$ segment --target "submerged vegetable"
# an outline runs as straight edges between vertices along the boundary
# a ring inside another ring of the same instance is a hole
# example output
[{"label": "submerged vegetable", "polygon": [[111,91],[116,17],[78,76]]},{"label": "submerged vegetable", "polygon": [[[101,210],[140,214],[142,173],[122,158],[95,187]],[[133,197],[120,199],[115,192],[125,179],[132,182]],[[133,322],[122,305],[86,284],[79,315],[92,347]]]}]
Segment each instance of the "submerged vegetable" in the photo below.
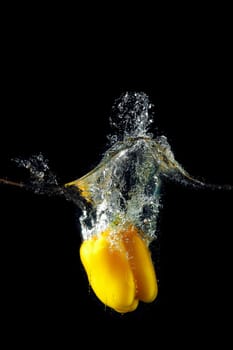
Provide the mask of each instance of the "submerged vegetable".
[{"label": "submerged vegetable", "polygon": [[80,251],[81,260],[86,270],[90,284],[97,296],[105,305],[109,306],[119,312],[123,313],[135,310],[139,300],[146,302],[152,302],[156,297],[158,292],[156,277],[150,253],[147,246],[146,241],[142,239],[135,227],[129,226],[116,233],[110,229],[103,232],[99,236],[94,236],[84,241],[81,246]]}]

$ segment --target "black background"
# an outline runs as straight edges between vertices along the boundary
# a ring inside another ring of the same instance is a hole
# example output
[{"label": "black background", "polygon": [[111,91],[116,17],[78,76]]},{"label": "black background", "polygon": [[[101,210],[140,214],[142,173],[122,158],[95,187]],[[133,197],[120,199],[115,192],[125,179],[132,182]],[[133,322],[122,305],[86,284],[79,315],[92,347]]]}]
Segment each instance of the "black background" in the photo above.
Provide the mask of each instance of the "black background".
[{"label": "black background", "polygon": [[[232,55],[229,44],[232,39],[225,13],[220,22],[205,17],[190,21],[176,22],[167,28],[168,21],[153,29],[153,19],[145,32],[128,26],[123,33],[119,32],[119,23],[114,34],[107,34],[107,26],[97,32],[94,27],[90,31],[70,26],[59,26],[38,20],[6,27],[3,33],[1,72],[0,176],[15,180],[27,177],[10,160],[15,157],[26,157],[41,151],[49,160],[51,168],[63,184],[83,175],[97,164],[108,147],[106,136],[110,131],[108,121],[113,101],[126,91],[142,91],[148,94],[154,106],[155,122],[154,133],[166,135],[177,159],[191,175],[210,183],[233,183],[232,168]],[[6,329],[15,333],[22,328],[21,335],[29,333],[39,339],[45,334],[54,334],[55,338],[67,328],[72,336],[79,338],[86,329],[109,326],[113,329],[126,329],[132,325],[138,325],[145,337],[151,334],[164,340],[175,336],[179,341],[188,333],[190,342],[204,334],[207,339],[218,335],[221,327],[223,331],[219,337],[227,336],[229,324],[226,317],[232,313],[232,247],[231,243],[232,225],[232,192],[190,189],[176,184],[165,184],[162,193],[162,207],[158,222],[159,239],[153,243],[151,249],[159,280],[159,294],[157,300],[150,304],[140,304],[135,312],[123,315],[118,314],[101,304],[90,290],[85,273],[80,263],[79,250],[81,240],[77,209],[70,203],[61,198],[38,196],[20,189],[1,185],[0,189],[1,217],[0,221],[2,262],[1,267],[2,315]]]}]

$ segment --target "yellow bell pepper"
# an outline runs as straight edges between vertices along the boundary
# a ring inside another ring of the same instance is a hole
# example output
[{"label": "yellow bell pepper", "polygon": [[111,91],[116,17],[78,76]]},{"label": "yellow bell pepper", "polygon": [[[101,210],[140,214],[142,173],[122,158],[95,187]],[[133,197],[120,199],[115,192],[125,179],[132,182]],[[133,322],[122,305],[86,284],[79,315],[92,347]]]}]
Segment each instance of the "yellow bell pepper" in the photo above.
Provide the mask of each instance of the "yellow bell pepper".
[{"label": "yellow bell pepper", "polygon": [[80,255],[82,263],[87,273],[88,279],[91,286],[97,297],[106,305],[121,313],[125,313],[136,309],[139,301],[147,302],[151,302],[156,298],[158,291],[156,276],[148,245],[139,233],[136,227],[128,224],[128,227],[120,230],[113,233],[112,229],[108,229],[100,234],[83,241],[80,250]]}]

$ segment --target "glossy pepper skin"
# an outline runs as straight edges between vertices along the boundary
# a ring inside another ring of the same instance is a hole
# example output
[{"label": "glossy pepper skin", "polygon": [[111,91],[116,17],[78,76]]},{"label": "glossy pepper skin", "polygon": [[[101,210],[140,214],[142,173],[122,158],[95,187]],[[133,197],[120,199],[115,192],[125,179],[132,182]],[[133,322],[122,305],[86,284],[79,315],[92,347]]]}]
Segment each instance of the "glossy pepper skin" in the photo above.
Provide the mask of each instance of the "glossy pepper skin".
[{"label": "glossy pepper skin", "polygon": [[126,228],[122,228],[113,235],[111,229],[106,230],[99,235],[93,236],[83,242],[80,248],[80,255],[82,263],[86,271],[90,285],[98,298],[106,305],[118,312],[123,313],[132,311],[137,308],[139,301],[147,302],[151,302],[156,298],[158,291],[156,275],[148,246],[135,227],[129,224]]}]

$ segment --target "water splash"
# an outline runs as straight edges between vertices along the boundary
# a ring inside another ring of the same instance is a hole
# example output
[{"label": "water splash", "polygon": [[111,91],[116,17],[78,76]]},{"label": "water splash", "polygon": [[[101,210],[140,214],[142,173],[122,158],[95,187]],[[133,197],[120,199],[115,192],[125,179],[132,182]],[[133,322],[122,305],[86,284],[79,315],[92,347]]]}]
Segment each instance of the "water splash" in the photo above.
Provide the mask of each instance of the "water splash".
[{"label": "water splash", "polygon": [[71,186],[78,188],[81,194],[91,206],[92,210],[84,208],[80,219],[82,234],[84,240],[102,232],[111,226],[113,241],[117,237],[116,232],[126,225],[131,224],[137,227],[149,244],[157,235],[157,218],[160,206],[160,191],[162,176],[178,172],[185,174],[184,170],[176,161],[165,136],[154,138],[149,128],[153,121],[151,110],[152,106],[146,93],[126,92],[115,102],[110,118],[110,122],[113,132],[109,137],[112,145],[106,152],[98,166],[82,178],[67,184],[67,187]]},{"label": "water splash", "polygon": [[49,161],[42,153],[38,153],[33,155],[27,159],[23,158],[19,158],[11,159],[21,168],[26,168],[29,172],[29,176],[28,180],[23,183],[12,182],[8,180],[0,179],[4,183],[15,186],[19,186],[36,194],[42,195],[55,196],[60,196],[65,197],[65,199],[72,202],[76,205],[83,210],[91,212],[89,203],[80,195],[80,191],[76,188],[70,187],[65,187],[64,184],[59,183],[57,176],[50,168]]},{"label": "water splash", "polygon": [[26,169],[29,171],[30,177],[27,183],[27,187],[34,191],[33,192],[41,194],[48,194],[48,189],[49,187],[54,190],[51,190],[51,194],[54,193],[55,188],[59,188],[56,175],[50,170],[49,164],[49,160],[41,153],[33,155],[28,159],[18,158],[12,159],[18,166]]},{"label": "water splash", "polygon": [[86,225],[87,214],[86,211],[80,219],[82,226],[82,233],[85,240],[92,235],[102,232],[111,224],[113,232],[115,228],[119,231],[119,226],[123,226],[128,223],[132,223],[148,236],[149,241],[153,238],[156,231],[156,219],[159,208],[159,195],[160,179],[158,173],[158,167],[155,163],[146,141],[141,139],[114,144],[114,150],[110,149],[105,156],[100,164],[98,169],[78,181],[77,185],[81,190],[84,189],[83,193],[96,209],[96,219],[91,226]]},{"label": "water splash", "polygon": [[98,166],[81,178],[64,185],[59,183],[56,176],[49,168],[48,161],[41,153],[33,156],[28,159],[15,159],[18,165],[29,170],[30,174],[29,182],[25,186],[35,193],[55,195],[61,195],[81,208],[82,212],[80,219],[83,239],[96,235],[111,227],[113,240],[117,237],[115,232],[119,231],[120,226],[135,225],[149,244],[157,235],[157,219],[160,207],[160,187],[165,177],[172,180],[202,188],[221,189],[233,190],[231,186],[208,185],[191,177],[176,160],[169,144],[165,136],[158,136],[154,138],[150,130],[153,119],[152,106],[147,95],[142,92],[127,92],[115,101],[110,119],[110,124],[112,128],[112,134],[108,137],[111,142],[111,146],[104,155]]},{"label": "water splash", "polygon": [[[148,135],[149,128],[153,121],[152,114],[152,109],[153,105],[150,103],[149,98],[145,93],[131,92],[126,92],[116,99],[112,109],[112,113],[109,119],[113,134],[108,137],[113,143],[124,140],[130,137],[142,137]],[[149,136],[153,136],[151,133]]]}]

